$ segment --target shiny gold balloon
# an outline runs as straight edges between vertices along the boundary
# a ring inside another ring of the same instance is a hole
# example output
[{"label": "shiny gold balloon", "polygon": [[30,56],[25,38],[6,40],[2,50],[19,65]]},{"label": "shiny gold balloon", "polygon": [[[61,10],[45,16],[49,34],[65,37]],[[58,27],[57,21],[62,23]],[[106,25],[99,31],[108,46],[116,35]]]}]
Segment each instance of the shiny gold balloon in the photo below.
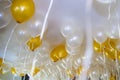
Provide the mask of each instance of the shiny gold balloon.
[{"label": "shiny gold balloon", "polygon": [[24,22],[28,20],[32,17],[35,12],[35,5],[33,1],[34,0],[13,0],[12,3],[11,7],[11,11],[12,15],[17,22],[20,23]]},{"label": "shiny gold balloon", "polygon": [[42,42],[42,39],[41,41],[40,36],[35,36],[37,37],[32,37],[32,38],[28,40],[27,44],[30,50],[33,51],[39,47],[40,47],[40,46]]},{"label": "shiny gold balloon", "polygon": [[120,39],[116,39],[108,38],[105,42],[101,44],[94,40],[93,41],[93,47],[95,52],[100,52],[105,54],[106,56],[107,57],[113,60],[119,59],[120,61],[120,52],[117,48],[117,43],[119,40]]},{"label": "shiny gold balloon", "polygon": [[54,62],[55,62],[64,58],[67,57],[68,53],[67,53],[64,45],[60,45],[56,47],[51,51],[50,56],[51,60]]},{"label": "shiny gold balloon", "polygon": [[108,38],[106,42],[105,41],[105,46],[108,47],[115,49],[116,49],[116,43],[117,43],[119,39],[114,39]]},{"label": "shiny gold balloon", "polygon": [[95,52],[102,52],[104,47],[104,46],[103,42],[102,44],[97,42],[97,41],[94,40],[93,43],[93,48]]},{"label": "shiny gold balloon", "polygon": [[103,52],[104,48],[111,48],[115,49],[116,47],[116,43],[118,40],[119,39],[114,39],[108,38],[105,42],[101,43],[100,43],[95,40],[93,40],[93,47],[95,52]]},{"label": "shiny gold balloon", "polygon": [[105,55],[109,58],[115,60],[116,60],[117,56],[116,58],[117,52],[115,49],[109,48],[105,48],[104,51]]},{"label": "shiny gold balloon", "polygon": [[116,44],[118,40],[119,39],[114,39],[108,38],[106,42],[104,44],[104,49],[103,53],[105,53],[105,55],[109,58],[114,60],[119,59],[120,61],[120,51],[119,53],[116,47]]}]

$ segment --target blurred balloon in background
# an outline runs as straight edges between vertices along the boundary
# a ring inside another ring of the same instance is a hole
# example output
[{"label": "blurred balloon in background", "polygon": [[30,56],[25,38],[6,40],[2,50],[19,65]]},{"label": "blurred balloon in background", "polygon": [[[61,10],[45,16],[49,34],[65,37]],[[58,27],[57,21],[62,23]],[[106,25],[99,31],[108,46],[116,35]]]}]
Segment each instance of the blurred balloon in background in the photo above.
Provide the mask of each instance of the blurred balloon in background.
[{"label": "blurred balloon in background", "polygon": [[25,43],[31,36],[27,29],[27,24],[25,23],[21,24],[18,24],[15,30],[15,34],[20,43]]},{"label": "blurred balloon in background", "polygon": [[10,3],[7,1],[1,0],[0,3],[0,29],[3,28],[8,25],[11,19],[11,17],[9,9]]},{"label": "blurred balloon in background", "polygon": [[[42,15],[35,15],[27,24],[27,30],[29,31],[30,35],[34,37],[35,36],[39,35],[41,33],[42,27],[42,23],[43,25],[42,20],[40,16]],[[39,17],[38,18],[38,16],[39,16]]]}]

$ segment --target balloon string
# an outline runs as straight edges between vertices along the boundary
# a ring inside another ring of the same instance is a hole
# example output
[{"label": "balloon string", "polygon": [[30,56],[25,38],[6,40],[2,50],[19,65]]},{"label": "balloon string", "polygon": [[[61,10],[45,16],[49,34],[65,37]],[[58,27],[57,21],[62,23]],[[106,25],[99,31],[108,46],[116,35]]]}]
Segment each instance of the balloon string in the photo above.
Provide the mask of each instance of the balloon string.
[{"label": "balloon string", "polygon": [[51,0],[49,6],[49,7],[46,14],[43,24],[42,30],[40,36],[41,34],[40,38],[42,39],[45,31],[48,18],[50,12],[53,4],[53,0]]},{"label": "balloon string", "polygon": [[92,32],[91,18],[91,15],[90,15],[93,2],[93,0],[86,0],[86,7],[85,11],[86,19],[86,24],[85,28],[86,34],[86,48],[84,56],[85,58],[82,63],[83,69],[83,70],[79,78],[79,80],[87,80],[87,72],[91,64],[93,53],[93,45]]},{"label": "balloon string", "polygon": [[14,32],[17,25],[17,23],[12,30],[9,37],[4,50],[3,59],[3,64],[5,62],[5,58],[8,46],[9,43],[11,39]]},{"label": "balloon string", "polygon": [[[45,31],[48,18],[50,12],[53,4],[53,0],[51,0],[46,14],[45,17],[43,24],[42,30],[40,36],[41,34],[40,38],[42,39]],[[31,74],[31,78],[32,76],[33,71],[34,72],[35,65],[36,63],[36,58],[35,60],[36,55],[35,55],[32,65]]]},{"label": "balloon string", "polygon": [[108,18],[106,19],[110,20],[111,16],[111,3],[108,7]]},{"label": "balloon string", "polygon": [[31,72],[30,76],[31,78],[32,80],[32,78],[34,74],[33,75],[35,67],[37,60],[36,59],[36,55],[33,60]]}]

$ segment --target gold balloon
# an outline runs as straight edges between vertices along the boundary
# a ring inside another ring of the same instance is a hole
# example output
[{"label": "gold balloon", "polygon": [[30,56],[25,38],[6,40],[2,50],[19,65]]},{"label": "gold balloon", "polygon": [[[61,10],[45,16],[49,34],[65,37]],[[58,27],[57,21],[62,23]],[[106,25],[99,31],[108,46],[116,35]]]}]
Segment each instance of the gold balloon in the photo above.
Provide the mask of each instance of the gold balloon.
[{"label": "gold balloon", "polygon": [[11,69],[11,73],[14,74],[18,73],[17,72],[15,68],[13,66]]},{"label": "gold balloon", "polygon": [[3,59],[1,57],[0,59],[0,74],[4,74],[8,72],[8,68],[9,69],[7,65],[3,63]]},{"label": "gold balloon", "polygon": [[116,58],[117,52],[115,49],[109,48],[105,48],[104,51],[105,55],[109,58],[115,60],[116,60],[117,56]]},{"label": "gold balloon", "polygon": [[50,56],[51,60],[54,62],[55,62],[64,58],[67,57],[68,53],[67,53],[64,45],[60,45],[56,47],[51,51]]},{"label": "gold balloon", "polygon": [[21,76],[21,77],[26,75],[24,74],[26,73],[20,73],[19,76]]},{"label": "gold balloon", "polygon": [[109,58],[113,60],[119,59],[120,61],[120,52],[117,48],[117,43],[119,40],[120,39],[116,39],[108,38],[105,42],[101,44],[94,40],[93,41],[93,47],[95,52],[99,52],[103,53]]},{"label": "gold balloon", "polygon": [[3,70],[2,67],[3,63],[3,59],[1,57],[0,59],[0,74],[3,74]]},{"label": "gold balloon", "polygon": [[73,79],[75,76],[75,70],[73,69],[67,69],[66,72],[69,78]]},{"label": "gold balloon", "polygon": [[3,74],[3,71],[0,67],[0,74]]},{"label": "gold balloon", "polygon": [[105,41],[105,46],[111,48],[116,49],[116,44],[118,41],[118,39],[114,39],[108,38],[106,42]]},{"label": "gold balloon", "polygon": [[80,75],[83,69],[82,65],[81,67],[80,65],[76,71],[77,74]]},{"label": "gold balloon", "polygon": [[115,75],[111,75],[109,80],[117,80]]},{"label": "gold balloon", "polygon": [[12,3],[11,7],[11,11],[12,15],[17,22],[20,23],[24,22],[28,20],[32,17],[35,12],[35,5],[33,1],[34,0],[13,0]]},{"label": "gold balloon", "polygon": [[33,37],[29,40],[28,40],[27,44],[30,50],[33,51],[39,47],[40,47],[40,46],[42,42],[42,39],[41,41],[40,36],[35,36],[37,37]]},{"label": "gold balloon", "polygon": [[102,52],[104,47],[104,46],[103,42],[102,44],[94,40],[93,43],[93,47],[95,52]]},{"label": "gold balloon", "polygon": [[0,58],[0,65],[1,67],[3,63],[3,59],[1,58]]},{"label": "gold balloon", "polygon": [[32,75],[35,76],[39,71],[40,73],[40,68],[36,67],[35,66],[34,71]]},{"label": "gold balloon", "polygon": [[118,59],[120,60],[120,51],[119,53],[116,47],[116,44],[118,40],[119,39],[113,39],[109,38],[105,41],[104,46],[103,54],[104,52],[105,54],[108,58],[115,60]]}]

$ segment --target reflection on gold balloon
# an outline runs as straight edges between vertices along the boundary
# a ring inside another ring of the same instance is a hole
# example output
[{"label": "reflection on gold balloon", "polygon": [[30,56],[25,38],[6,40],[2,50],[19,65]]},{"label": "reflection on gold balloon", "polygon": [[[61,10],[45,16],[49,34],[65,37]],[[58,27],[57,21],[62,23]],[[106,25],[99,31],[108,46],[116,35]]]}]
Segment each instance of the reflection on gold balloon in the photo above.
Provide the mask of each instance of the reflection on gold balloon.
[{"label": "reflection on gold balloon", "polygon": [[28,40],[27,44],[30,50],[33,51],[39,47],[40,47],[40,46],[42,42],[42,39],[41,41],[40,36],[35,36],[37,37],[33,37],[29,40]]},{"label": "reflection on gold balloon", "polygon": [[54,62],[55,62],[64,58],[67,57],[68,53],[67,53],[64,45],[60,45],[56,47],[51,51],[50,56],[51,60]]},{"label": "reflection on gold balloon", "polygon": [[11,11],[12,15],[17,22],[20,23],[24,22],[28,20],[32,17],[35,12],[35,6],[33,0],[13,0],[12,3],[11,7]]}]

